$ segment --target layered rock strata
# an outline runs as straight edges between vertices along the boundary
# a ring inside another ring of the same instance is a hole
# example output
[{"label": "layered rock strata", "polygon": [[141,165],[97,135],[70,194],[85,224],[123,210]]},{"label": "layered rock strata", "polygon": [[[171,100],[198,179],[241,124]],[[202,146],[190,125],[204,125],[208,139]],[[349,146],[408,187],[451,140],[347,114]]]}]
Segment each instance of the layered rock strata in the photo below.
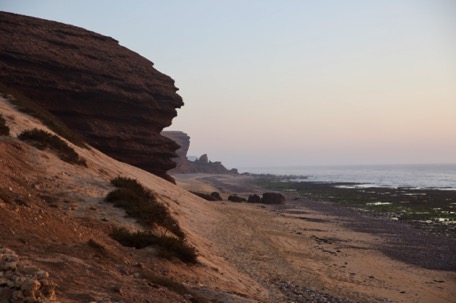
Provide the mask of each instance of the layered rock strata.
[{"label": "layered rock strata", "polygon": [[206,153],[199,158],[194,161],[189,161],[187,156],[190,145],[190,137],[185,133],[181,131],[163,131],[162,134],[176,142],[180,147],[177,151],[177,157],[173,159],[176,163],[176,167],[172,171],[172,173],[198,173],[221,174],[236,174],[238,173],[236,169],[228,170],[220,161],[211,162]]},{"label": "layered rock strata", "polygon": [[183,105],[182,99],[178,94],[173,79],[155,69],[152,62],[122,46],[114,39],[77,27],[46,20],[8,13],[0,12],[0,80],[4,85],[25,95],[50,111],[81,136],[91,145],[114,158],[142,168],[162,177],[170,179],[166,172],[176,166],[172,159],[176,156],[175,151],[179,146],[169,138],[159,135],[162,129],[170,125],[172,120],[177,114],[176,109]]}]

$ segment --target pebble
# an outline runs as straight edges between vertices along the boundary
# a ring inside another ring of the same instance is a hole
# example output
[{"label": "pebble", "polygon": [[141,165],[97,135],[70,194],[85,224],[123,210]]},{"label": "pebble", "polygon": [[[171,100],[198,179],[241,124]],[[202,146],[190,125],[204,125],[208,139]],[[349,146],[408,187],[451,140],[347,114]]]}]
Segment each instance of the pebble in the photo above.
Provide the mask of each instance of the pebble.
[{"label": "pebble", "polygon": [[312,288],[304,287],[293,284],[295,283],[279,280],[277,279],[272,281],[272,282],[282,293],[287,298],[287,302],[304,303],[350,303],[354,302],[346,298],[341,298],[337,297],[317,291]]}]

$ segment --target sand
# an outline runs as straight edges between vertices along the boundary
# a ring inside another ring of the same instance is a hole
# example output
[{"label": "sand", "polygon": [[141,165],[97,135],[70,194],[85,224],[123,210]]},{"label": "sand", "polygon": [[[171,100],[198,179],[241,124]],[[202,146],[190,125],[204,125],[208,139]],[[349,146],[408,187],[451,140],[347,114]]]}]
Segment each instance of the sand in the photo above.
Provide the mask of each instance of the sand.
[{"label": "sand", "polygon": [[[347,227],[347,214],[332,214],[315,208],[315,201],[304,201],[294,205],[290,201],[286,207],[268,207],[246,203],[214,202],[214,208],[223,213],[223,220],[207,235],[223,253],[238,269],[269,289],[279,297],[281,292],[273,289],[278,285],[277,281],[285,281],[295,285],[300,285],[302,289],[310,288],[356,302],[389,302],[456,302],[456,275],[454,271],[430,270],[396,260],[386,255],[383,250],[387,237],[381,234],[357,230]],[[242,194],[260,193],[258,188],[250,188],[251,177],[241,176],[177,175],[178,184],[190,190],[211,192],[211,190],[220,191],[226,195],[234,190]]]}]

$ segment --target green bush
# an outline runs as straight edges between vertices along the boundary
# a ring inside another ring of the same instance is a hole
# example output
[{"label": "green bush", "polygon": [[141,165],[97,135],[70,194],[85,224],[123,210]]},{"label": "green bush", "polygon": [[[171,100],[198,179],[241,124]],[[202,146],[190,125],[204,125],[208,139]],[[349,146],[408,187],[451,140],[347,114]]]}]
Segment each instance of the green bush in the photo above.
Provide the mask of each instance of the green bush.
[{"label": "green bush", "polygon": [[23,131],[18,137],[21,140],[25,141],[29,143],[35,147],[41,150],[48,148],[55,152],[60,159],[66,162],[83,166],[87,167],[86,161],[77,154],[73,148],[72,148],[64,141],[57,136],[51,134],[45,131],[35,128],[35,129]]},{"label": "green bush", "polygon": [[124,246],[129,247],[133,247],[140,249],[149,246],[159,246],[159,256],[168,259],[177,258],[184,262],[193,264],[197,263],[197,254],[195,248],[194,248],[187,244],[185,240],[179,238],[169,237],[164,235],[158,236],[150,232],[145,232],[139,231],[135,232],[131,232],[124,228],[119,228],[113,230],[110,234],[110,236]]},{"label": "green bush", "polygon": [[113,203],[115,207],[123,208],[126,212],[128,216],[135,218],[141,225],[152,228],[158,226],[160,226],[171,232],[179,238],[184,239],[185,235],[176,221],[170,214],[168,209],[163,204],[159,203],[155,195],[146,189],[134,179],[121,177],[117,177],[110,182],[117,187],[117,189],[109,193],[105,199],[108,202]]},{"label": "green bush", "polygon": [[6,125],[6,121],[0,113],[0,135],[3,135],[8,136],[10,132],[10,130],[8,126]]},{"label": "green bush", "polygon": [[21,93],[4,85],[5,84],[0,83],[0,92],[8,96],[7,99],[17,107],[20,111],[30,115],[38,119],[50,129],[64,138],[76,145],[82,147],[86,147],[86,145],[80,136],[72,131],[62,122],[47,110]]}]

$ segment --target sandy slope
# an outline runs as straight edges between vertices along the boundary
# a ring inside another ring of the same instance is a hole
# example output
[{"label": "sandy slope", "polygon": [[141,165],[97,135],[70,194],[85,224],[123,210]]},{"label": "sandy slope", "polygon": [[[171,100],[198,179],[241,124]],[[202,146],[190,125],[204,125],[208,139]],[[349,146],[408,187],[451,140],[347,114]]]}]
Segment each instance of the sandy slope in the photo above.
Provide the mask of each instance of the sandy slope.
[{"label": "sandy slope", "polygon": [[[40,128],[50,131],[35,119],[19,112],[6,100],[0,98],[0,111],[11,129],[11,137],[0,137],[0,190],[8,196],[8,201],[0,201],[0,217],[8,219],[0,220],[0,245],[11,248],[24,257],[33,260],[55,277],[59,285],[58,298],[63,302],[80,302],[82,298],[102,298],[119,295],[111,292],[118,285],[125,285],[121,298],[126,302],[134,302],[133,298],[146,298],[151,302],[168,302],[162,294],[167,289],[151,287],[147,292],[138,290],[138,285],[148,284],[137,277],[150,268],[157,276],[163,276],[183,283],[210,297],[215,296],[226,302],[248,302],[243,297],[267,298],[267,291],[245,275],[240,273],[221,256],[213,254],[213,242],[201,232],[215,227],[222,214],[209,203],[183,189],[138,168],[116,161],[93,149],[74,148],[88,163],[89,168],[79,167],[65,163],[49,152],[37,150],[14,138],[24,129]],[[176,261],[165,261],[156,257],[154,251],[149,249],[137,250],[122,247],[106,235],[115,226],[123,226],[133,229],[141,228],[131,218],[125,218],[124,212],[103,201],[107,193],[114,188],[108,182],[116,176],[127,176],[135,179],[158,194],[162,202],[168,205],[188,236],[189,242],[198,248],[200,265],[188,266]],[[86,244],[91,238],[105,246],[113,258],[105,264],[99,262],[98,257]],[[189,302],[188,298],[176,299],[174,294],[168,291],[173,297],[169,302]],[[71,266],[71,272],[61,272],[63,264]],[[140,262],[145,270],[130,267]],[[15,200],[26,201],[24,205],[14,204]],[[86,271],[97,267],[96,273]],[[70,259],[79,264],[71,264]]]},{"label": "sandy slope", "polygon": [[[352,231],[340,224],[340,218],[306,208],[293,212],[253,205],[224,202],[207,202],[189,193],[186,189],[205,192],[220,191],[224,197],[231,192],[244,193],[261,189],[251,187],[247,176],[235,178],[226,176],[210,177],[202,175],[178,176],[178,187],[142,170],[114,160],[93,149],[74,148],[88,163],[88,168],[79,167],[62,162],[51,153],[39,151],[13,138],[23,130],[35,127],[44,128],[38,121],[15,110],[7,101],[0,99],[0,111],[13,131],[10,137],[0,137],[0,190],[7,201],[0,200],[0,245],[13,249],[28,262],[46,270],[58,285],[57,296],[61,302],[190,302],[190,297],[182,296],[150,280],[149,275],[175,280],[215,302],[291,302],[289,289],[283,290],[285,284],[294,286],[296,290],[336,295],[354,302],[453,302],[456,297],[456,277],[454,272],[431,271],[406,265],[388,258],[375,249],[382,237]],[[167,204],[189,237],[189,242],[199,250],[200,265],[188,266],[176,261],[166,261],[157,257],[154,248],[137,250],[121,246],[107,235],[114,226],[125,226],[132,229],[140,228],[133,220],[125,217],[123,212],[104,202],[103,198],[112,188],[108,181],[119,175],[135,178],[159,195],[161,201]],[[92,238],[105,249],[97,250],[87,244]]]}]

